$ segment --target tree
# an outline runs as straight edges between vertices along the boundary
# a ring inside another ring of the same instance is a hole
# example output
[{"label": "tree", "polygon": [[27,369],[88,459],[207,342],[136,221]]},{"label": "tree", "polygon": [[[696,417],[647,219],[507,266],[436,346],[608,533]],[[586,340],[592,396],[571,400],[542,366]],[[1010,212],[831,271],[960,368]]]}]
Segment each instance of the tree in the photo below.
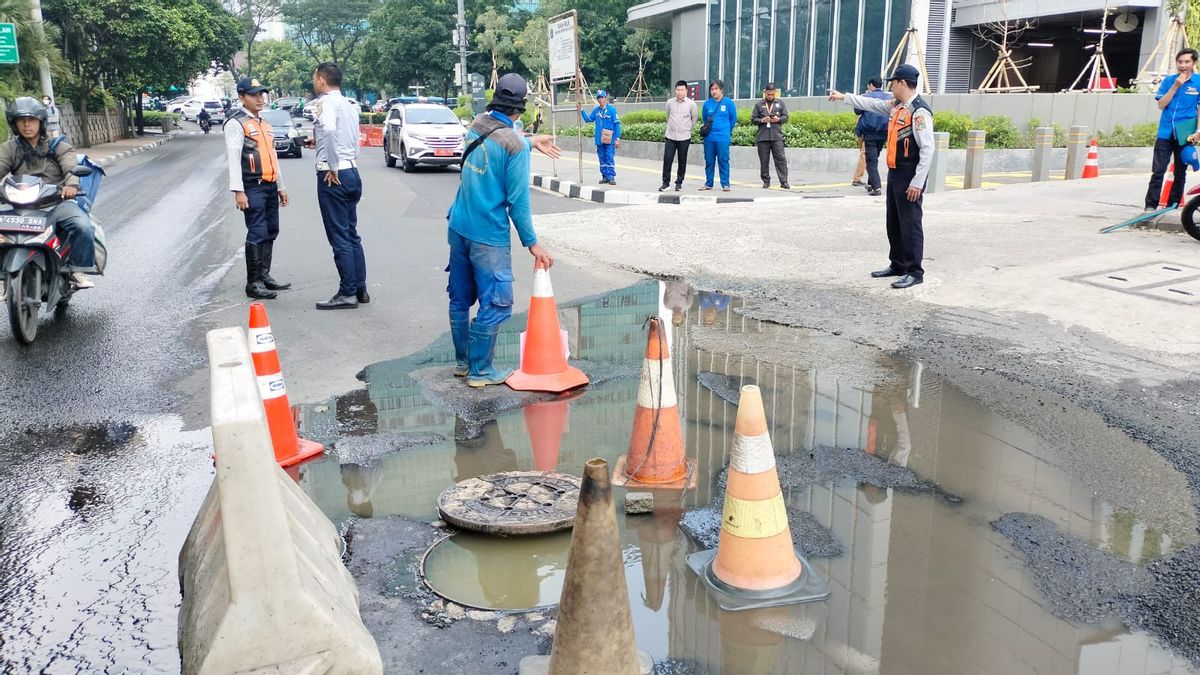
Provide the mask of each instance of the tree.
[{"label": "tree", "polygon": [[514,40],[514,44],[520,56],[521,61],[527,71],[532,75],[536,75],[545,71],[548,67],[548,32],[546,20],[540,17],[535,17],[528,20],[523,29]]},{"label": "tree", "polygon": [[453,78],[453,59],[450,54],[450,40],[455,21],[455,0],[388,0],[370,15],[371,33],[363,43],[363,71],[371,73],[374,84],[383,89],[395,88],[402,93],[410,85],[426,85],[431,92],[447,93]]},{"label": "tree", "polygon": [[1038,87],[1030,87],[1019,70],[1033,61],[1031,57],[1018,62],[1012,58],[1012,47],[1026,31],[1035,28],[1035,23],[1028,20],[1019,20],[1015,21],[1007,19],[1007,0],[1001,0],[1002,20],[980,25],[973,30],[974,34],[983,41],[993,46],[997,53],[997,58],[980,84],[979,91],[1012,92],[1022,92],[1035,91]]},{"label": "tree", "polygon": [[43,58],[49,62],[52,74],[57,78],[69,78],[70,70],[56,44],[61,37],[58,28],[52,24],[45,26],[44,32],[36,29],[31,20],[28,0],[0,0],[0,20],[15,24],[20,63],[15,67],[5,67],[0,82],[0,97],[10,100],[24,94],[37,94],[40,90],[40,79],[39,64]]},{"label": "tree", "polygon": [[280,95],[296,95],[304,91],[311,82],[311,75],[317,62],[292,42],[283,40],[262,40],[255,46],[259,56],[255,63],[254,70],[248,71],[251,76],[255,76]]},{"label": "tree", "polygon": [[[140,94],[148,90],[163,91],[173,85],[184,85],[199,73],[225,67],[240,46],[240,32],[237,20],[214,0],[45,0],[44,11],[45,18],[61,30],[64,55],[74,75],[80,113],[86,119],[89,100],[94,92],[102,89],[130,101],[140,121]],[[91,145],[85,123],[83,145]]]},{"label": "tree", "polygon": [[491,83],[489,88],[495,89],[498,76],[498,67],[508,67],[511,63],[510,57],[514,52],[514,48],[512,32],[509,23],[509,14],[504,11],[498,11],[494,8],[489,8],[477,16],[476,25],[480,30],[473,36],[475,44],[490,55],[492,68]]},{"label": "tree", "polygon": [[[242,29],[242,41],[245,58],[245,69],[247,73],[254,73],[254,52],[257,38],[268,22],[282,17],[282,7],[281,0],[237,0],[234,12],[237,17]],[[235,70],[234,75],[238,76]]]},{"label": "tree", "polygon": [[283,0],[282,10],[284,19],[293,29],[296,37],[315,61],[330,60],[342,67],[345,76],[350,65],[356,63],[354,59],[357,50],[372,31],[368,16],[383,4],[385,0]]}]

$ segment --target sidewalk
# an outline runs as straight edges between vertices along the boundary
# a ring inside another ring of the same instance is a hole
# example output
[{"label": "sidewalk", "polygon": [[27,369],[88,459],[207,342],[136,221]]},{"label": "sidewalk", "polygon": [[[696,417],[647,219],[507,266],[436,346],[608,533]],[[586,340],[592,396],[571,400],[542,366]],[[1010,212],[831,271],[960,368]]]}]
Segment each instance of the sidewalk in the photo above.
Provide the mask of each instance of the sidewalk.
[{"label": "sidewalk", "polygon": [[[757,170],[731,169],[731,192],[722,192],[718,184],[713,191],[699,191],[704,182],[704,168],[688,165],[682,192],[675,192],[673,182],[666,192],[660,193],[662,164],[658,161],[621,157],[619,149],[616,164],[616,187],[601,186],[598,164],[595,154],[585,151],[583,155],[583,184],[579,183],[578,153],[566,151],[562,159],[553,160],[534,151],[531,165],[534,186],[570,197],[605,203],[636,204],[661,203],[681,203],[677,197],[687,197],[682,203],[711,202],[723,203],[756,201],[788,197],[802,197],[867,196],[864,188],[850,186],[850,175],[825,172],[807,172],[801,167],[790,166],[789,180],[792,190],[780,189],[772,166],[772,187],[764,190]],[[1031,172],[985,173],[982,188],[1030,182]],[[963,176],[947,176],[947,190],[962,190]],[[1139,169],[1111,169],[1103,173],[1107,175],[1144,173]],[[881,178],[886,181],[887,166],[881,160],[880,167]]]},{"label": "sidewalk", "polygon": [[141,153],[170,141],[181,132],[175,131],[167,134],[148,132],[142,136],[101,144],[86,148],[76,148],[77,155],[86,155],[94,162],[103,168],[107,168],[131,155]]}]

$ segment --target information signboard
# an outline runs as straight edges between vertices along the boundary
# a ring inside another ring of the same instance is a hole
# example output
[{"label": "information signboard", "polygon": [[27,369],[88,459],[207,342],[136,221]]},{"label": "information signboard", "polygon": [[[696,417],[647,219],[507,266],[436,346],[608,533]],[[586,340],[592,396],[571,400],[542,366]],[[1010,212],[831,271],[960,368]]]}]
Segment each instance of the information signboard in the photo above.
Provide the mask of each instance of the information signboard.
[{"label": "information signboard", "polygon": [[550,82],[556,84],[573,80],[576,76],[578,61],[577,47],[578,43],[576,35],[577,28],[575,11],[551,18],[548,23],[548,50]]},{"label": "information signboard", "polygon": [[19,56],[15,26],[13,23],[0,23],[0,64],[19,64]]}]

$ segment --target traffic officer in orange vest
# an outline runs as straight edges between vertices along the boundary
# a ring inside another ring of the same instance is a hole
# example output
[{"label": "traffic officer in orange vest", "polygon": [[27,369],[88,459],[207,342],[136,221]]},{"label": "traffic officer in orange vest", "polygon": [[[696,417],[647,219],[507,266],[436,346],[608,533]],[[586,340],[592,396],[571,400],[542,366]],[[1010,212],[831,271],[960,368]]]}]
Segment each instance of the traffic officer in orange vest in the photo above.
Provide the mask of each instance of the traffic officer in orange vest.
[{"label": "traffic officer in orange vest", "polygon": [[272,299],[278,296],[276,291],[290,288],[291,284],[278,282],[270,274],[274,242],[279,232],[279,208],[290,203],[283,184],[270,125],[259,116],[265,104],[265,88],[257,79],[243,78],[237,84],[240,106],[229,114],[223,128],[227,160],[230,189],[234,194],[236,207],[243,212],[247,229],[245,249],[247,275],[246,296],[255,299]]},{"label": "traffic officer in orange vest", "polygon": [[873,278],[900,276],[890,287],[900,289],[923,283],[923,233],[922,216],[923,194],[934,151],[933,109],[917,92],[919,72],[913,65],[901,64],[889,78],[894,99],[884,100],[830,90],[829,99],[835,101],[840,100],[854,108],[889,115],[887,142],[887,231],[890,248],[890,264],[888,268],[870,273]]}]

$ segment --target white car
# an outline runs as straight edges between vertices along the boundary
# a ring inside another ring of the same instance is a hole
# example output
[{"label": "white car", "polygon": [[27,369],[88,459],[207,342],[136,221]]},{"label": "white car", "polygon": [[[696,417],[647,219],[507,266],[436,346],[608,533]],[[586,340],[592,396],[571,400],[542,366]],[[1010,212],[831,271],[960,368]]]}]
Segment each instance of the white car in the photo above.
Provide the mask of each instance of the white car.
[{"label": "white car", "polygon": [[207,110],[213,122],[217,123],[225,118],[223,108],[220,102],[215,100],[203,101],[199,99],[191,99],[184,103],[180,111],[185,120],[196,120],[199,113],[202,108]]},{"label": "white car", "polygon": [[383,150],[387,167],[394,167],[399,162],[403,170],[412,171],[417,164],[440,166],[450,166],[459,164],[465,148],[466,129],[451,109],[444,105],[415,103],[409,104],[398,103],[392,106],[385,123]]},{"label": "white car", "polygon": [[310,121],[313,121],[315,116],[315,110],[318,102],[315,97],[304,104],[302,108],[302,116]]},{"label": "white car", "polygon": [[199,102],[200,99],[190,98],[177,98],[167,104],[167,112],[176,113],[182,113],[184,106],[194,102]]}]

